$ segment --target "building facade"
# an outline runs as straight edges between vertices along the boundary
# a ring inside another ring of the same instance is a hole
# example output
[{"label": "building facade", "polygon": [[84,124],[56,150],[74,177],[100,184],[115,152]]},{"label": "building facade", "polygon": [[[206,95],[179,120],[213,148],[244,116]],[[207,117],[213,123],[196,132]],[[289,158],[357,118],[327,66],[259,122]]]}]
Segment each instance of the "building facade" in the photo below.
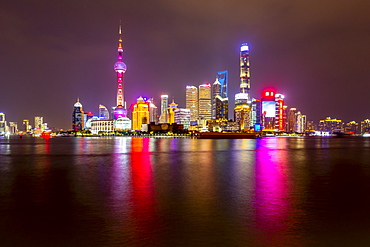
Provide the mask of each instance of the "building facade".
[{"label": "building facade", "polygon": [[161,95],[161,113],[159,121],[159,123],[168,123],[168,95]]},{"label": "building facade", "polygon": [[[72,115],[72,130],[75,131],[80,131],[84,129],[84,113],[82,108],[82,104],[78,101],[80,100],[78,98],[77,101],[74,105],[74,109]],[[35,121],[35,128],[39,128],[40,124],[36,125],[36,119]]]},{"label": "building facade", "polygon": [[190,128],[190,109],[178,108],[174,110],[174,122],[177,124],[183,125],[185,130]]},{"label": "building facade", "polygon": [[209,83],[205,84],[199,85],[199,101],[198,99],[199,105],[199,113],[198,111],[199,119],[207,120],[206,121],[211,119],[212,117],[212,110],[211,91],[211,85]]},{"label": "building facade", "polygon": [[322,132],[330,132],[328,133],[343,132],[344,130],[344,125],[342,121],[343,120],[335,119],[334,119],[330,117],[326,117],[326,119],[320,120],[319,123],[318,130]]},{"label": "building facade", "polygon": [[108,110],[105,106],[100,104],[99,107],[99,118],[103,120],[107,120],[111,118],[109,116],[109,112]]},{"label": "building facade", "polygon": [[361,134],[368,133],[370,133],[370,119],[366,119],[362,121],[361,120],[361,124],[360,131],[361,129]]},{"label": "building facade", "polygon": [[276,124],[276,114],[277,110],[276,103],[276,97],[275,99],[276,92],[271,90],[266,90],[262,92],[261,102],[262,110],[262,120],[263,130],[268,131],[277,131]]},{"label": "building facade", "polygon": [[6,125],[7,127],[6,123],[5,114],[1,112],[0,113],[0,135],[4,135],[6,131]]},{"label": "building facade", "polygon": [[149,110],[150,118],[149,122],[153,123],[158,124],[159,118],[158,113],[158,109],[156,105],[155,106],[153,98],[148,99],[147,101],[149,104]]},{"label": "building facade", "polygon": [[29,120],[28,119],[24,119],[22,123],[23,125],[23,126],[22,130],[27,133],[28,132],[32,131],[31,130],[31,127],[29,123]]},{"label": "building facade", "polygon": [[175,123],[175,110],[178,109],[178,104],[175,103],[174,100],[168,105],[168,123],[171,124]]},{"label": "building facade", "polygon": [[149,124],[150,115],[149,112],[149,103],[144,101],[145,100],[141,97],[138,97],[136,105],[135,103],[133,107],[132,118],[132,129],[134,130],[141,131],[143,123],[144,124]]},{"label": "building facade", "polygon": [[186,104],[185,108],[190,110],[190,121],[197,121],[198,117],[198,88],[194,86],[186,86]]},{"label": "building facade", "polygon": [[35,116],[34,119],[34,128],[38,130],[43,130],[43,117],[39,116]]}]

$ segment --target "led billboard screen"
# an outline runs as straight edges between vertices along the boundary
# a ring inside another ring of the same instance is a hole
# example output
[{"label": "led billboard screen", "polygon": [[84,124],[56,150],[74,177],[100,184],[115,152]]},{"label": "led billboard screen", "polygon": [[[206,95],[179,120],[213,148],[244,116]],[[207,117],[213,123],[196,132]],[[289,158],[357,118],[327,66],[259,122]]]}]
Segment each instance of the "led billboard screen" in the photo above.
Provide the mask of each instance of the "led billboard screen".
[{"label": "led billboard screen", "polygon": [[266,117],[276,117],[276,105],[275,101],[262,101],[262,112],[265,116]]}]

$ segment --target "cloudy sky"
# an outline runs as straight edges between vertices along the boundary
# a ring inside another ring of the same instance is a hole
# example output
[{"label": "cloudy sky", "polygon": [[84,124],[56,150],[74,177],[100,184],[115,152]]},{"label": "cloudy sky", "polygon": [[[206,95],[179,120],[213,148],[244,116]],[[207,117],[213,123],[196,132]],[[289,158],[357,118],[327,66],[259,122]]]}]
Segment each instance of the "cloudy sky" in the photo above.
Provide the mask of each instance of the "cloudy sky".
[{"label": "cloudy sky", "polygon": [[114,106],[116,102],[116,77],[113,66],[117,59],[118,22],[122,19],[124,48],[124,61],[128,67],[125,77],[125,97],[129,106],[140,96],[153,97],[159,107],[160,94],[167,94],[181,107],[185,107],[185,87],[215,81],[216,71],[229,70],[229,98],[232,106],[239,84],[239,45],[246,41],[250,48],[251,78],[251,95],[258,98],[264,88],[273,87],[280,93],[285,94],[287,107],[296,107],[310,119],[315,121],[329,116],[347,121],[370,118],[370,0],[277,1],[273,0],[159,0],[137,1],[132,0],[74,1],[23,0],[2,2],[0,10],[0,111],[5,113],[8,121],[20,121],[39,115],[51,126],[61,128],[71,128],[71,116],[76,98],[79,97],[85,111],[98,112],[98,105]]}]

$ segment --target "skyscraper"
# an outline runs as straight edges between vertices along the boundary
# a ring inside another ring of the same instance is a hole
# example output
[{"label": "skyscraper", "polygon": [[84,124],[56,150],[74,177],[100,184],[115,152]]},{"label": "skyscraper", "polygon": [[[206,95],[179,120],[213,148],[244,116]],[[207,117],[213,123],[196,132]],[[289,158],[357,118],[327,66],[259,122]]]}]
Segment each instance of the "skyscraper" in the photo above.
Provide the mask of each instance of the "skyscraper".
[{"label": "skyscraper", "polygon": [[23,122],[23,131],[27,132],[31,131],[30,130],[29,120],[28,119],[24,119]]},{"label": "skyscraper", "polygon": [[221,90],[220,95],[222,103],[222,105],[221,118],[226,119],[228,119],[228,72],[226,69],[225,71],[221,71],[217,73],[217,78],[221,85]]},{"label": "skyscraper", "polygon": [[[72,116],[72,128],[74,131],[78,131],[83,130],[84,126],[84,113],[82,109],[82,105],[79,101],[79,99],[76,100],[78,101],[74,104],[74,108]],[[36,116],[35,118],[35,128],[39,128],[37,124],[36,126]],[[42,125],[42,121],[41,119],[41,123]]]},{"label": "skyscraper", "polygon": [[[249,56],[249,48],[247,43],[242,43],[240,49],[240,54],[239,58],[240,66],[240,89],[239,93],[235,94],[235,107],[234,111],[235,121],[238,122],[241,127],[241,131],[244,128],[250,128],[252,124],[251,119],[251,108],[250,85],[250,79]],[[243,114],[237,114],[237,111]],[[240,119],[241,116],[244,119]]]},{"label": "skyscraper", "polygon": [[240,92],[243,93],[247,93],[249,97],[250,91],[250,74],[249,55],[249,48],[247,43],[243,43],[242,45],[241,43],[240,54]]},{"label": "skyscraper", "polygon": [[251,107],[251,127],[252,125],[255,131],[260,131],[261,129],[261,109],[262,111],[261,105],[261,101],[262,100],[253,98],[252,100]]},{"label": "skyscraper", "polygon": [[4,113],[0,112],[0,135],[3,135],[4,134],[6,130],[6,126],[5,115]]},{"label": "skyscraper", "polygon": [[223,98],[228,98],[228,72],[226,69],[225,71],[221,71],[217,73],[217,80],[220,82],[221,86],[221,91],[220,96]]},{"label": "skyscraper", "polygon": [[217,73],[217,75],[216,79],[212,86],[212,118],[215,119],[228,119],[228,89],[227,91],[228,85],[228,71],[221,71]]},{"label": "skyscraper", "polygon": [[103,105],[100,104],[99,107],[99,118],[102,120],[108,120],[109,118],[109,112],[107,108]]},{"label": "skyscraper", "polygon": [[199,118],[206,120],[210,120],[212,116],[212,112],[211,93],[211,85],[208,83],[206,84],[199,85],[199,113],[198,111]]},{"label": "skyscraper", "polygon": [[[39,116],[35,116],[34,119],[34,123],[35,129],[40,130],[44,129],[43,128],[43,117]],[[82,108],[82,105],[81,106]]]},{"label": "skyscraper", "polygon": [[162,123],[168,123],[168,95],[161,95],[161,114],[159,122]]},{"label": "skyscraper", "polygon": [[215,119],[228,119],[228,99],[226,98],[222,98],[222,97],[218,95],[214,97],[215,105]]},{"label": "skyscraper", "polygon": [[296,132],[297,118],[297,114],[298,112],[296,108],[290,108],[288,113],[287,120],[287,132],[292,132],[290,133]]},{"label": "skyscraper", "polygon": [[17,122],[9,122],[9,130],[10,134],[16,134],[18,131],[18,127]]},{"label": "skyscraper", "polygon": [[117,105],[114,111],[114,118],[117,119],[121,117],[125,117],[127,114],[126,105],[124,99],[124,73],[125,73],[127,69],[126,64],[121,60],[123,60],[123,56],[122,35],[122,27],[120,22],[119,29],[118,51],[118,61],[114,64],[114,69],[117,74]]},{"label": "skyscraper", "polygon": [[198,91],[197,87],[193,86],[186,86],[186,109],[189,109],[190,111],[190,121],[196,121],[198,117]]},{"label": "skyscraper", "polygon": [[276,111],[277,113],[276,104],[277,106],[275,99],[276,92],[271,90],[264,90],[262,94],[261,100],[262,104],[261,103],[262,109],[262,117],[263,129],[267,131],[273,131],[277,130],[276,127]]},{"label": "skyscraper", "polygon": [[158,124],[158,109],[156,105],[155,106],[153,98],[148,99],[147,101],[149,104],[150,120],[150,122],[155,122],[153,123]]},{"label": "skyscraper", "polygon": [[[218,80],[218,78],[217,77],[215,81],[212,85],[212,119],[216,119],[216,109],[217,109],[220,111],[222,109],[222,105],[220,103],[222,101],[218,98],[221,98],[221,84]],[[219,106],[218,108],[216,107],[216,103],[219,103],[218,106]]]},{"label": "skyscraper", "polygon": [[280,94],[275,94],[276,108],[276,121],[275,126],[278,131],[284,131],[285,129],[285,117],[284,112],[285,114],[284,107],[284,95]]},{"label": "skyscraper", "polygon": [[132,129],[135,130],[141,130],[142,126],[142,124],[149,124],[149,117],[150,119],[149,112],[149,103],[145,102],[143,98],[141,97],[140,96],[137,100],[137,103],[133,106],[132,119]]}]

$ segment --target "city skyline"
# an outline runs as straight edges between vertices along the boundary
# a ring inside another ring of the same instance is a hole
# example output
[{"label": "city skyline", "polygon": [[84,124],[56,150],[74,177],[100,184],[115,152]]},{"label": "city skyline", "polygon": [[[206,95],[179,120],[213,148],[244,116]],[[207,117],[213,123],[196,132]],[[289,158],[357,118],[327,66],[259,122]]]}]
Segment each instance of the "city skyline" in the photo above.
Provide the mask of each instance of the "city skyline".
[{"label": "city skyline", "polygon": [[[309,120],[317,121],[329,116],[341,119],[346,122],[354,120],[358,122],[368,118],[370,114],[364,106],[368,103],[365,93],[370,89],[369,79],[368,38],[366,12],[353,3],[329,5],[335,1],[327,1],[317,6],[312,2],[284,4],[271,8],[261,3],[234,1],[209,5],[207,1],[194,7],[191,3],[177,4],[162,0],[146,9],[135,3],[124,5],[113,1],[100,11],[94,3],[88,5],[78,4],[74,6],[67,2],[53,6],[36,1],[20,5],[7,3],[1,10],[1,23],[5,28],[0,31],[2,38],[1,52],[3,56],[0,60],[2,87],[0,94],[0,111],[6,114],[8,120],[21,123],[23,119],[31,119],[35,116],[43,116],[50,126],[69,129],[72,105],[79,97],[86,111],[93,111],[97,116],[99,104],[109,107],[115,106],[115,93],[117,89],[116,75],[111,66],[116,62],[117,22],[122,19],[122,32],[125,55],[129,70],[125,75],[125,98],[129,106],[140,96],[153,97],[155,105],[159,106],[160,94],[167,94],[178,103],[180,107],[185,107],[185,86],[213,83],[217,71],[229,70],[229,109],[234,109],[233,95],[239,91],[239,67],[238,50],[241,43],[246,42],[250,45],[251,96],[258,98],[262,89],[273,87],[286,96],[286,104],[290,107],[295,107],[305,113]],[[212,23],[211,12],[222,13],[229,9],[234,15],[223,15],[223,19]],[[256,11],[245,17],[238,8],[242,5]],[[59,8],[60,13],[51,13],[50,9]],[[194,27],[194,22],[205,23],[200,27]],[[303,15],[295,15],[296,10]]]}]

